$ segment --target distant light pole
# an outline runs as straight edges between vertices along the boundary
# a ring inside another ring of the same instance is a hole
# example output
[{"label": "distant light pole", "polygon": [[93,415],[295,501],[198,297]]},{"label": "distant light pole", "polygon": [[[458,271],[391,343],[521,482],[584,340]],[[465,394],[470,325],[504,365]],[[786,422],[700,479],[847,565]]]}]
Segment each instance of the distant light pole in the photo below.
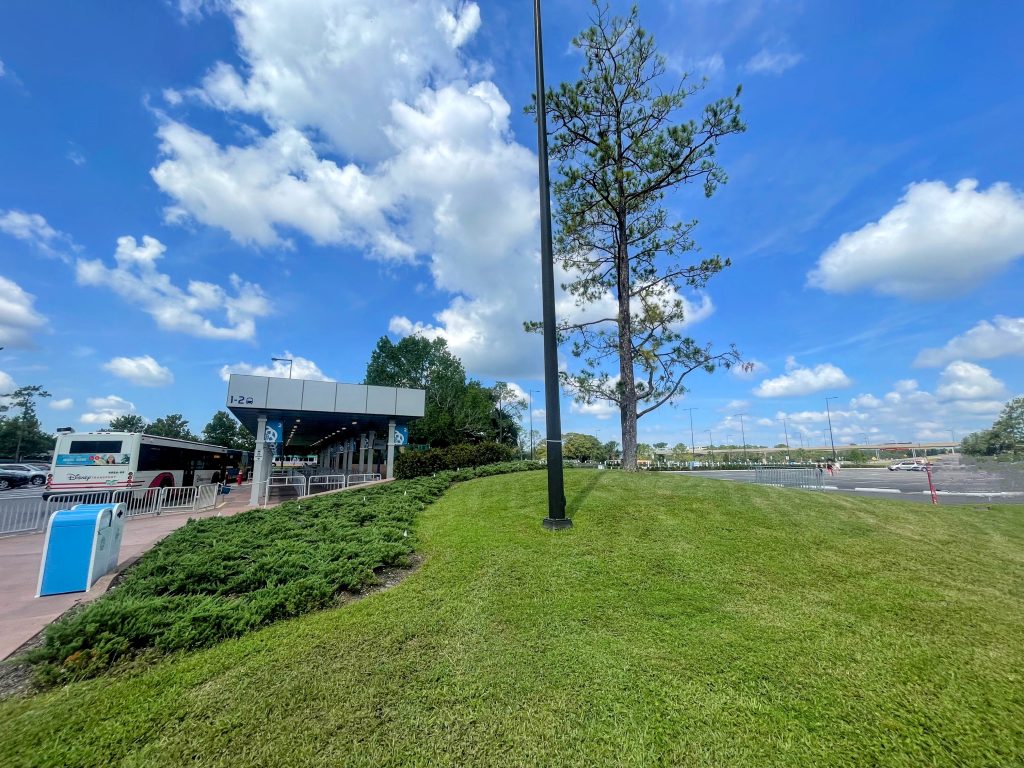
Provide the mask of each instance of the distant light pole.
[{"label": "distant light pole", "polygon": [[829,430],[829,436],[832,452],[833,461],[836,461],[836,453],[830,413],[829,402],[832,399],[838,399],[838,396],[830,396],[825,398],[828,417]]},{"label": "distant light pole", "polygon": [[271,360],[275,362],[289,362],[289,374],[288,378],[290,379],[292,378],[293,360],[286,358],[272,357]]},{"label": "distant light pole", "polygon": [[739,417],[741,424],[741,438],[743,442],[742,450],[745,464],[747,461],[747,449],[743,419],[744,413],[740,413],[733,415]]},{"label": "distant light pole", "polygon": [[713,463],[714,457],[714,451],[713,438],[711,430],[704,430],[709,436],[709,450],[711,455],[711,459]]},{"label": "distant light pole", "polygon": [[537,119],[541,246],[543,325],[543,341],[545,372],[545,391],[548,497],[548,515],[543,521],[543,527],[554,530],[571,527],[573,522],[566,517],[562,457],[562,440],[560,418],[559,388],[554,287],[554,279],[548,162],[546,108],[540,0],[534,0],[536,91],[536,115]]},{"label": "distant light pole", "polygon": [[529,391],[529,460],[534,462],[534,392],[538,391],[534,389],[530,389]]},{"label": "distant light pole", "polygon": [[782,419],[784,426],[784,431],[786,443],[787,453],[790,449],[788,434],[788,429],[785,416],[783,416]]},{"label": "distant light pole", "polygon": [[684,409],[689,411],[691,438],[691,454],[695,462],[695,445],[693,425],[692,415],[692,411],[699,408],[694,407]]}]

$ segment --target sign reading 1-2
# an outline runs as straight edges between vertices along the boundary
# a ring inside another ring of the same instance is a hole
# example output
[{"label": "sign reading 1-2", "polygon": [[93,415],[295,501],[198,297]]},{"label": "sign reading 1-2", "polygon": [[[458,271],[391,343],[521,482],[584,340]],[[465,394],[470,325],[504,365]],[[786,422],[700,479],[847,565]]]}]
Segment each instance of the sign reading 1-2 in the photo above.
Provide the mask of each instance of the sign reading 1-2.
[{"label": "sign reading 1-2", "polygon": [[229,395],[229,404],[242,405],[252,405],[254,401],[252,396],[237,395]]}]

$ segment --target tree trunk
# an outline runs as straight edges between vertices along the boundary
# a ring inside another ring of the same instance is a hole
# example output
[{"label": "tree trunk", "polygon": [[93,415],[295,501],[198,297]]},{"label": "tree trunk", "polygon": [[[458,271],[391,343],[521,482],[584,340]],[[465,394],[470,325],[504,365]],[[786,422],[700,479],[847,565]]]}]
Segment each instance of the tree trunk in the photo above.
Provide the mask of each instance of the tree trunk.
[{"label": "tree trunk", "polygon": [[618,304],[618,337],[621,393],[620,406],[620,422],[622,438],[622,469],[626,471],[637,471],[637,414],[632,344],[630,297],[629,262],[626,240],[627,233],[625,219],[619,219],[619,240],[616,259]]}]

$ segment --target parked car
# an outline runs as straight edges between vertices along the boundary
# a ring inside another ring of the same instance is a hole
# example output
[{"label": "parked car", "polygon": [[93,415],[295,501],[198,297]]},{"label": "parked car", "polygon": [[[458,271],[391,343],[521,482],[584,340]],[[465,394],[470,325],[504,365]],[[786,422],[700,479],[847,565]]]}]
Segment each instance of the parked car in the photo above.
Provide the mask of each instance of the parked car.
[{"label": "parked car", "polygon": [[30,484],[31,480],[29,475],[24,473],[8,470],[0,469],[0,491],[24,486]]},{"label": "parked car", "polygon": [[27,464],[4,463],[6,464],[0,464],[0,470],[5,470],[20,473],[27,474],[30,478],[29,482],[36,487],[45,484],[47,475],[49,472],[49,467],[40,470],[39,465]]},{"label": "parked car", "polygon": [[903,470],[914,471],[925,471],[928,466],[932,464],[922,459],[905,459],[890,465],[888,470],[893,471]]}]

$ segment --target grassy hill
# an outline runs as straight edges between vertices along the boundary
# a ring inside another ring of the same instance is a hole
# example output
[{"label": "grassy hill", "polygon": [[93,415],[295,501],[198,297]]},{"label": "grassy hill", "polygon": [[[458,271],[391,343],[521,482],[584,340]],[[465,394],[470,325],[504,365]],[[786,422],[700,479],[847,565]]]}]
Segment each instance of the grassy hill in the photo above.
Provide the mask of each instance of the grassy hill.
[{"label": "grassy hill", "polygon": [[543,473],[508,475],[460,484],[422,514],[416,526],[425,564],[401,585],[347,606],[282,623],[201,652],[179,655],[150,667],[0,704],[0,765],[444,766],[605,765],[1020,765],[1024,754],[1024,507],[940,507],[754,487],[696,478],[581,470],[567,473],[567,496],[575,528],[554,535],[540,528],[546,498]]}]

